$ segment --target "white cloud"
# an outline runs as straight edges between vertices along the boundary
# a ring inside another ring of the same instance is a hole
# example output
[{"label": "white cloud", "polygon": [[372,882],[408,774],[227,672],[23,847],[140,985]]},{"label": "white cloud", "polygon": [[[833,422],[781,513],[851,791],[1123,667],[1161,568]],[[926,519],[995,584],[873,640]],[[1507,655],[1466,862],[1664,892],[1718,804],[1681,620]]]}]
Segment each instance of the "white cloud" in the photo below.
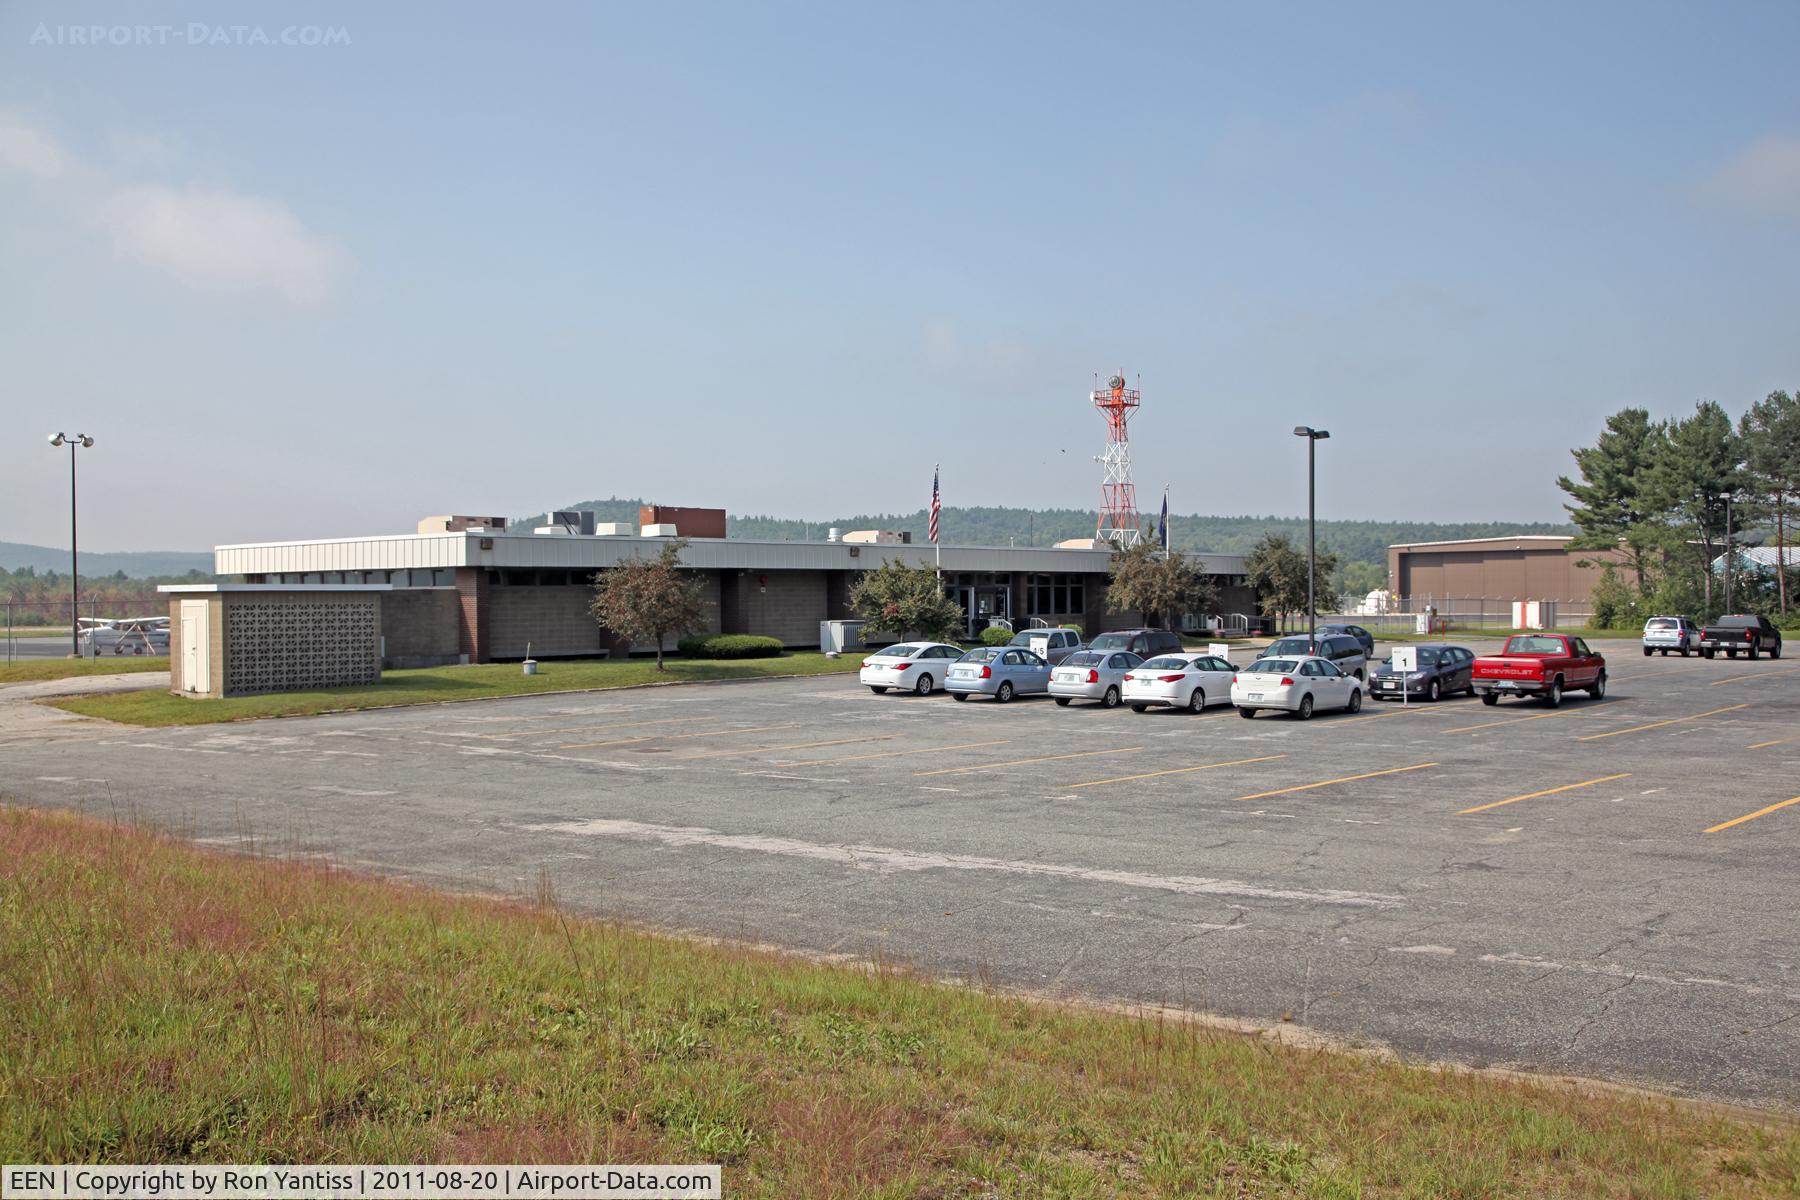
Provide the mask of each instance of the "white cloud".
[{"label": "white cloud", "polygon": [[350,256],[336,241],[307,229],[288,208],[276,201],[219,189],[148,186],[120,189],[101,206],[102,219],[121,254],[168,271],[194,286],[223,290],[272,290],[297,305],[322,303],[349,265]]},{"label": "white cloud", "polygon": [[1756,215],[1800,217],[1800,140],[1777,135],[1768,135],[1751,144],[1715,172],[1702,186],[1702,193],[1713,201]]},{"label": "white cloud", "polygon": [[15,113],[0,112],[0,167],[23,172],[46,180],[62,175],[67,165],[66,155],[50,136]]}]

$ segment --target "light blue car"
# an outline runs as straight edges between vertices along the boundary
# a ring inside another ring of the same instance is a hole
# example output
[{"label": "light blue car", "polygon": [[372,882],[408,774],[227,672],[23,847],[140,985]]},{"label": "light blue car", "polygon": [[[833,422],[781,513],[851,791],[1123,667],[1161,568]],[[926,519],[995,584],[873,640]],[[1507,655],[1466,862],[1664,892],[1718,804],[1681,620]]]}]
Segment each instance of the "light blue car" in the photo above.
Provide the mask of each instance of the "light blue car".
[{"label": "light blue car", "polygon": [[984,647],[968,652],[950,666],[945,679],[945,690],[960,702],[975,694],[992,695],[997,702],[1006,703],[1016,695],[1048,692],[1050,664],[1029,649],[1012,646]]}]

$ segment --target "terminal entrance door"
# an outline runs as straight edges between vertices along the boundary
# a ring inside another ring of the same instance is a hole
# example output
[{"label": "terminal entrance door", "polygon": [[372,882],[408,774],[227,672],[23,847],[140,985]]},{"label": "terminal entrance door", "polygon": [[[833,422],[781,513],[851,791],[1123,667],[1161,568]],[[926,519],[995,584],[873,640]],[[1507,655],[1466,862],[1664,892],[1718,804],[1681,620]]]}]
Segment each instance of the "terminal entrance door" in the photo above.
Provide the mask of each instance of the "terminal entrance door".
[{"label": "terminal entrance door", "polygon": [[949,591],[952,599],[964,609],[966,624],[966,636],[972,639],[978,638],[982,630],[988,627],[992,618],[1010,619],[1010,588],[1006,585],[957,585]]}]

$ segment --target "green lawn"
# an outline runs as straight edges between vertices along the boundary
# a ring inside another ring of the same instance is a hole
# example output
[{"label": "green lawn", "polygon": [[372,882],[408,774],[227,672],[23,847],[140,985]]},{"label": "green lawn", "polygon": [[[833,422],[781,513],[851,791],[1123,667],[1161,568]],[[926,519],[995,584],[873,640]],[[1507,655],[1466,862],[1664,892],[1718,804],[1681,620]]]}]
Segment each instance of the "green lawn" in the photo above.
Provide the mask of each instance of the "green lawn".
[{"label": "green lawn", "polygon": [[0,1141],[0,1162],[492,1162],[723,1163],[731,1197],[1171,1196],[1351,1198],[1768,1197],[1800,1195],[1800,1136],[1792,1122],[1700,1108],[1646,1095],[1406,1065],[1375,1056],[1296,1047],[1181,1020],[1042,1003],[928,982],[891,966],[821,965],[765,952],[668,938],[560,912],[549,875],[528,903],[417,891],[312,864],[208,853],[122,825],[0,807],[0,981]]},{"label": "green lawn", "polygon": [[36,682],[83,676],[165,671],[169,669],[168,656],[109,656],[91,660],[70,658],[20,659],[9,665],[4,662],[4,655],[0,652],[0,685],[13,683]]},{"label": "green lawn", "polygon": [[386,671],[378,685],[225,699],[186,699],[161,689],[69,698],[53,702],[72,712],[140,726],[190,725],[252,718],[317,714],[322,712],[577,690],[592,690],[656,684],[791,675],[837,674],[857,670],[862,656],[853,652],[831,660],[818,652],[803,652],[762,659],[724,660],[666,659],[666,670],[659,672],[651,659],[540,661],[538,675],[525,677],[518,663]]}]

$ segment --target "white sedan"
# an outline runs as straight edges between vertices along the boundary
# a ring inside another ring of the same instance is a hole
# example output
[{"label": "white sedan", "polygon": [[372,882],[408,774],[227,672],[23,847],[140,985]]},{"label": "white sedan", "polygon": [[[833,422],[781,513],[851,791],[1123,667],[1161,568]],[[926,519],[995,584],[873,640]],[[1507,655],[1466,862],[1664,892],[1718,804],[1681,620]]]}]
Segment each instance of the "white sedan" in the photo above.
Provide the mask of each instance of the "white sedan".
[{"label": "white sedan", "polygon": [[877,694],[886,693],[890,688],[910,690],[919,695],[930,695],[943,681],[950,663],[962,657],[964,650],[944,643],[899,643],[877,651],[864,658],[860,665],[859,680]]},{"label": "white sedan", "polygon": [[1183,707],[1194,713],[1201,712],[1207,704],[1230,703],[1233,669],[1226,659],[1203,653],[1181,653],[1154,657],[1134,668],[1124,676],[1123,698],[1136,711],[1141,713],[1154,706]]},{"label": "white sedan", "polygon": [[1361,682],[1343,671],[1329,659],[1304,655],[1298,656],[1260,659],[1239,672],[1231,686],[1231,699],[1242,717],[1252,719],[1258,709],[1275,709],[1292,712],[1299,720],[1310,719],[1316,709],[1342,708],[1354,713],[1360,709],[1363,697]]}]

